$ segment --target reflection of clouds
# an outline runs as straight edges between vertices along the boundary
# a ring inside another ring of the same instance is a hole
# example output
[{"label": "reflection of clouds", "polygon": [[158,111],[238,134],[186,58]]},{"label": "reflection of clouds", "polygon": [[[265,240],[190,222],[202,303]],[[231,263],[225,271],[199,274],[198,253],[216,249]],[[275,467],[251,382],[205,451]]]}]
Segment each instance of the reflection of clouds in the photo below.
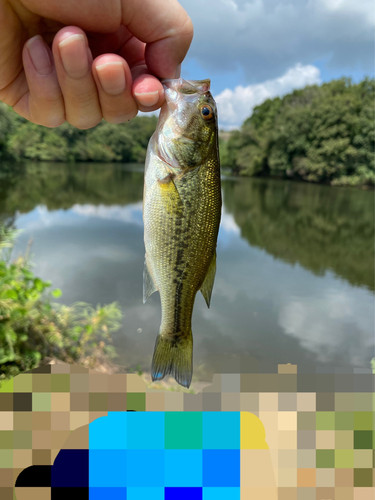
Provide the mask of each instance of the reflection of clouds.
[{"label": "reflection of clouds", "polygon": [[62,216],[65,212],[62,210],[49,211],[46,206],[42,205],[38,205],[33,210],[28,213],[24,214],[19,214],[17,211],[16,222],[16,227],[19,229],[25,229],[29,231],[32,231],[58,224],[67,224],[66,220]]},{"label": "reflection of clouds", "polygon": [[351,339],[355,345],[351,361],[361,363],[357,357],[360,351],[373,346],[374,338],[374,327],[372,315],[368,313],[373,309],[373,296],[365,289],[344,287],[341,281],[340,288],[332,286],[326,289],[322,293],[305,297],[290,296],[291,300],[280,304],[278,323],[283,329],[285,333],[299,339],[302,345],[306,348],[317,353],[322,361],[328,359]]},{"label": "reflection of clouds", "polygon": [[104,219],[108,219],[140,225],[143,225],[142,218],[142,202],[136,202],[138,203],[129,204],[124,206],[116,205],[106,206],[101,204],[97,205],[88,204],[82,205],[77,204],[72,206],[71,211],[76,214],[87,217],[94,217]]},{"label": "reflection of clouds", "polygon": [[240,229],[236,223],[232,215],[232,214],[227,213],[224,209],[221,220],[221,227],[225,232],[234,233],[235,235],[239,235],[240,233]]},{"label": "reflection of clouds", "polygon": [[226,212],[225,208],[223,208],[218,238],[218,246],[223,248],[227,248],[230,244],[232,240],[237,239],[240,234],[240,229],[236,223],[232,215]]},{"label": "reflection of clouds", "polygon": [[81,224],[83,217],[88,218],[97,218],[123,222],[143,226],[142,215],[142,202],[124,205],[110,205],[112,206],[86,204],[82,205],[76,204],[67,210],[48,210],[47,206],[41,205],[37,206],[30,212],[26,214],[17,214],[16,224],[18,229],[25,229],[28,231],[33,231],[53,226],[71,226],[75,224]]}]

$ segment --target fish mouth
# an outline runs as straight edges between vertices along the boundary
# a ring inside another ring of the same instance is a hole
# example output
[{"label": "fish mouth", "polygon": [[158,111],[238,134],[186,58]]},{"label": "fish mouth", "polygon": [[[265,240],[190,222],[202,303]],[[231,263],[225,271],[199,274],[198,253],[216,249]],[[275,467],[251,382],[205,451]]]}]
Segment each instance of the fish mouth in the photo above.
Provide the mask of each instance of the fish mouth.
[{"label": "fish mouth", "polygon": [[165,90],[172,89],[180,93],[185,94],[204,93],[210,90],[210,79],[198,80],[186,80],[182,78],[176,79],[162,79],[161,82]]}]

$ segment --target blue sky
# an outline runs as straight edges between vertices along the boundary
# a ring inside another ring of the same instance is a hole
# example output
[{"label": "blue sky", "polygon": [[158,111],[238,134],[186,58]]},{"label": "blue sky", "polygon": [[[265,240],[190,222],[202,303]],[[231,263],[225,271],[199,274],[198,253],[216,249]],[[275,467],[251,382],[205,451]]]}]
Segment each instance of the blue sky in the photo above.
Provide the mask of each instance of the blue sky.
[{"label": "blue sky", "polygon": [[192,19],[195,29],[194,39],[182,69],[182,77],[190,79],[212,78],[212,92],[218,103],[219,109],[220,127],[229,129],[238,127],[251,112],[253,107],[267,98],[285,94],[297,88],[346,76],[357,82],[367,76],[374,77],[374,31],[375,21],[373,0],[179,0]]}]

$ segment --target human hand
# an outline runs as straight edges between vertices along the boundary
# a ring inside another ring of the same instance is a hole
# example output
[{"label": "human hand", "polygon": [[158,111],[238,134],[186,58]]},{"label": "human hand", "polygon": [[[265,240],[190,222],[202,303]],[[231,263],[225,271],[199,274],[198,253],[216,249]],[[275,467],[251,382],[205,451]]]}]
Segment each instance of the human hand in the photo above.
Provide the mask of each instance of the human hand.
[{"label": "human hand", "polygon": [[98,125],[102,118],[111,123],[120,123],[130,120],[140,111],[152,111],[158,109],[164,101],[164,90],[158,78],[179,78],[179,67],[190,45],[193,34],[193,27],[190,19],[185,11],[176,0],[0,0],[0,100],[11,106],[18,114],[35,123],[50,127],[60,126],[65,120],[82,130]]}]

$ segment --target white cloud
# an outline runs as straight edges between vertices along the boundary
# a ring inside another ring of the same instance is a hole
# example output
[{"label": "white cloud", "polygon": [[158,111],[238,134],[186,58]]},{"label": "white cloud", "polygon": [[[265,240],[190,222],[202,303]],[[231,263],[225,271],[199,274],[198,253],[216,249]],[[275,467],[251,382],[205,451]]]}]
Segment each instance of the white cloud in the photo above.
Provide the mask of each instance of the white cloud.
[{"label": "white cloud", "polygon": [[194,39],[187,59],[194,59],[207,73],[206,77],[215,74],[225,75],[240,70],[249,82],[256,83],[267,79],[274,78],[299,62],[304,65],[320,60],[328,60],[331,67],[342,69],[343,73],[360,68],[365,71],[373,72],[373,59],[374,55],[373,40],[374,13],[373,0],[184,0],[179,0],[192,19],[195,29]]},{"label": "white cloud", "polygon": [[303,66],[299,64],[290,69],[281,77],[266,81],[262,83],[250,85],[246,87],[239,85],[234,90],[226,89],[214,98],[218,104],[220,128],[234,128],[239,127],[246,118],[251,115],[253,108],[269,98],[285,95],[294,89],[301,88],[308,85],[320,83],[320,73],[319,69],[312,65]]},{"label": "white cloud", "polygon": [[309,0],[308,7],[312,10],[324,12],[333,13],[349,16],[353,15],[361,17],[366,24],[366,22],[370,25],[375,25],[375,13],[373,0]]}]

